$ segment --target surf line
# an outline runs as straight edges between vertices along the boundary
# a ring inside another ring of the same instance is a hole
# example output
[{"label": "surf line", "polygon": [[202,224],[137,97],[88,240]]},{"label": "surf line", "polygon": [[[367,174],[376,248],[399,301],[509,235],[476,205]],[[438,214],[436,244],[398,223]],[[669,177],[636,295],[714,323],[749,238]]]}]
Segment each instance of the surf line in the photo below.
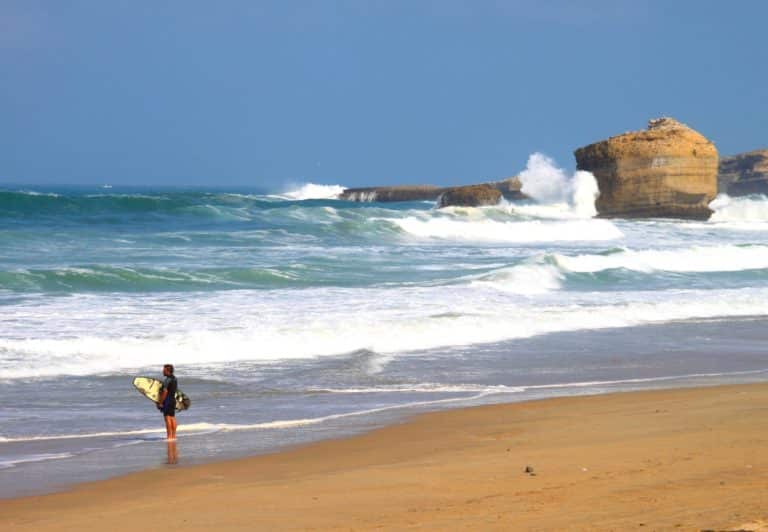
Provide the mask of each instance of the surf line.
[{"label": "surf line", "polygon": [[[523,386],[505,389],[491,389],[472,396],[413,402],[402,404],[330,415],[321,417],[289,420],[278,420],[252,424],[216,424],[204,422],[181,426],[178,430],[199,435],[221,432],[266,429],[275,429],[314,425],[333,420],[378,413],[388,411],[451,403],[470,402],[494,395],[516,394],[534,390],[566,388],[584,388],[594,386],[607,386],[625,384],[639,384],[657,382],[663,382],[699,378],[712,378],[734,376],[758,375],[768,373],[768,368],[763,369],[716,373],[698,373],[667,376],[601,381],[590,381]],[[7,438],[0,436],[0,443],[94,438],[116,436],[129,436],[162,433],[164,429],[142,429],[133,431],[41,436]]]},{"label": "surf line", "polygon": [[[191,432],[196,435],[219,432],[281,428],[288,428],[318,424],[332,420],[377,413],[385,411],[454,402],[473,401],[488,395],[494,395],[510,392],[489,391],[477,394],[473,396],[407,403],[399,405],[394,405],[372,409],[330,415],[321,417],[290,420],[280,420],[251,424],[215,424],[205,422],[179,426],[179,432]],[[110,432],[41,436],[6,438],[0,436],[0,443],[6,443],[94,438],[116,436],[130,436],[159,433],[163,433],[165,429],[142,429],[122,432]]]}]

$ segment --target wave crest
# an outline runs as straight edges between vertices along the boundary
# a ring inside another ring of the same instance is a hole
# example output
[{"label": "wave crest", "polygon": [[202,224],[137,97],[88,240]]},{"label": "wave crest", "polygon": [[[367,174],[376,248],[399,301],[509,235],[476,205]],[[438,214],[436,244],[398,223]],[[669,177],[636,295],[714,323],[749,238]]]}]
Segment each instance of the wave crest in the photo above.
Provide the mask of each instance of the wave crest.
[{"label": "wave crest", "polygon": [[541,221],[501,221],[490,219],[465,220],[456,218],[443,217],[421,218],[413,216],[399,219],[390,219],[391,222],[410,235],[421,238],[499,243],[520,243],[574,241],[603,241],[621,238],[623,235],[616,225],[606,220],[582,220],[545,222]]},{"label": "wave crest", "polygon": [[484,286],[496,289],[503,292],[522,295],[535,295],[542,294],[560,289],[565,276],[561,270],[551,264],[523,264],[495,270],[474,278],[470,283],[475,286]]},{"label": "wave crest", "polygon": [[593,273],[613,269],[623,269],[648,273],[656,271],[679,272],[728,272],[764,269],[768,268],[768,247],[759,245],[751,246],[721,245],[719,246],[696,246],[685,249],[663,250],[626,250],[609,254],[593,254],[570,256],[557,254],[553,256],[557,265],[566,272]]},{"label": "wave crest", "polygon": [[0,271],[0,289],[16,291],[76,292],[149,291],[174,291],[255,288],[271,288],[307,284],[313,280],[303,278],[304,272],[298,268],[289,266],[269,268],[214,268],[195,270],[187,270],[167,268],[158,268],[95,265],[56,268],[7,271]]},{"label": "wave crest", "polygon": [[722,245],[709,247],[697,246],[680,250],[620,250],[612,253],[598,254],[566,255],[557,253],[542,255],[521,264],[492,270],[483,274],[466,277],[471,285],[491,288],[511,294],[528,295],[544,294],[561,289],[568,276],[572,274],[595,274],[612,270],[623,270],[648,274],[656,272],[695,273],[735,272],[768,269],[768,246],[747,246]]},{"label": "wave crest", "polygon": [[289,190],[278,195],[280,198],[301,201],[315,199],[338,199],[347,187],[339,185],[326,185],[310,183],[304,184],[289,186]]}]

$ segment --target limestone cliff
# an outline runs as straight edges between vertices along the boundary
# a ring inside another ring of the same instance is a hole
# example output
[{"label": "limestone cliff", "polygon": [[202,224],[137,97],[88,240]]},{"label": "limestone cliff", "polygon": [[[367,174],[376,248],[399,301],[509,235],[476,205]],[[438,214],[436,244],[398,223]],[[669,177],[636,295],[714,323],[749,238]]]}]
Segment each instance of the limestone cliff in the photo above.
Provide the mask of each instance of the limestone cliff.
[{"label": "limestone cliff", "polygon": [[734,196],[753,194],[768,194],[768,149],[760,149],[723,158],[720,162],[718,180],[719,191]]},{"label": "limestone cliff", "polygon": [[712,214],[707,204],[717,195],[718,153],[713,143],[689,127],[671,118],[660,118],[650,121],[647,130],[626,133],[577,149],[575,153],[578,169],[593,172],[598,182],[600,195],[596,202],[598,213],[603,216],[640,218],[649,217],[664,217],[706,219]]}]

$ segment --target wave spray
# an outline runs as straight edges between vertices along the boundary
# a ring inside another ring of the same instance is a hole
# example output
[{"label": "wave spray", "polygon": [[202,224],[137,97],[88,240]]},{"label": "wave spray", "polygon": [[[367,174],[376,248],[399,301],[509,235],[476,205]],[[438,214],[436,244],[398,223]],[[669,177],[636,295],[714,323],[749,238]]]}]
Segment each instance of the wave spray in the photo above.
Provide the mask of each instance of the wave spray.
[{"label": "wave spray", "polygon": [[519,174],[522,185],[522,192],[543,205],[550,206],[567,216],[582,218],[593,218],[597,213],[595,201],[599,195],[599,191],[596,179],[592,173],[584,171],[577,171],[569,177],[563,169],[557,167],[553,159],[539,152],[535,152],[529,156],[526,168]]}]

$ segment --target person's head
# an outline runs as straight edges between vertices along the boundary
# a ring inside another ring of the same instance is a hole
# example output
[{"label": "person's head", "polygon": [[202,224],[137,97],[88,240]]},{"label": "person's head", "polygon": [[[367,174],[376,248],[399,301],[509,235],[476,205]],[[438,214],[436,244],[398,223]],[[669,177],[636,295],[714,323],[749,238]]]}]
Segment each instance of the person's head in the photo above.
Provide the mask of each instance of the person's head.
[{"label": "person's head", "polygon": [[163,375],[166,376],[172,376],[174,373],[174,366],[171,364],[165,364],[163,367]]}]

